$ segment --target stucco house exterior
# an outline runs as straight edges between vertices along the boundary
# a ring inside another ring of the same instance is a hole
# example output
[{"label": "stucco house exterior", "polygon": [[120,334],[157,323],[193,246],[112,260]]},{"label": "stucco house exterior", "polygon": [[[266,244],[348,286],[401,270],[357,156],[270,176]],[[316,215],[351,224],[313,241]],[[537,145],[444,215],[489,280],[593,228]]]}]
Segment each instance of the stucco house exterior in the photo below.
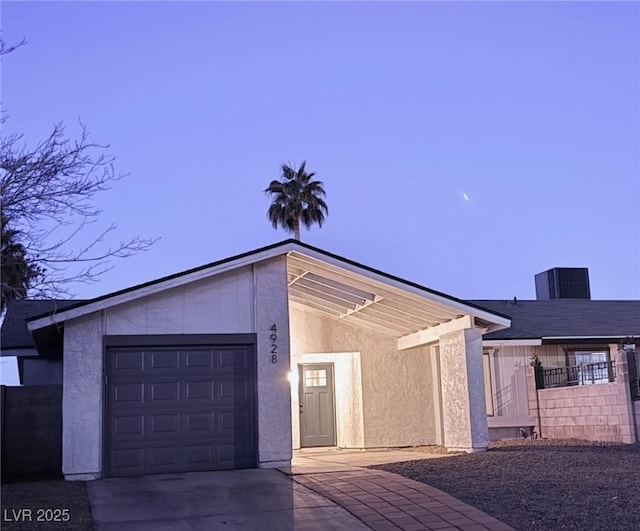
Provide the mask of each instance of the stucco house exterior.
[{"label": "stucco house exterior", "polygon": [[501,312],[445,295],[294,240],[286,241],[31,318],[26,323],[36,343],[57,337],[63,351],[63,439],[62,471],[66,479],[86,479],[154,473],[289,465],[294,449],[319,446],[369,449],[373,448],[440,444],[452,450],[475,451],[485,449],[489,443],[485,398],[482,336],[510,327],[510,319]]},{"label": "stucco house exterior", "polygon": [[[615,369],[616,359],[627,364],[627,359],[620,359],[620,348],[626,338],[640,339],[640,300],[591,300],[588,284],[585,298],[566,298],[526,300],[474,300],[473,303],[511,317],[511,328],[486,333],[483,337],[483,364],[485,372],[485,388],[490,440],[519,437],[521,427],[527,429],[538,424],[535,413],[531,410],[530,397],[536,386],[527,376],[533,356],[537,356],[552,386],[579,386],[613,382],[616,378]],[[631,357],[632,365],[624,370],[638,387],[638,374],[635,357]],[[596,433],[596,429],[587,428],[587,432],[579,434],[581,438],[592,438],[596,440],[609,440]],[[584,408],[590,404],[580,402],[580,415],[566,413],[567,416],[585,417]],[[553,432],[547,428],[542,435],[548,436]],[[594,389],[588,393],[593,396],[600,389]]]}]

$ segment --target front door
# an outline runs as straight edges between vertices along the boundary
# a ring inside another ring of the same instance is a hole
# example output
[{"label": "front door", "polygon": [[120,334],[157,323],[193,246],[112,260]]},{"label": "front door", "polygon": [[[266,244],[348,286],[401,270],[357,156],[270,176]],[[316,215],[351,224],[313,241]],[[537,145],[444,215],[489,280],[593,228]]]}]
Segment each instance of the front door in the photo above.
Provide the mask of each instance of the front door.
[{"label": "front door", "polygon": [[300,366],[300,413],[301,447],[336,446],[335,428],[333,370],[333,364],[306,364]]}]

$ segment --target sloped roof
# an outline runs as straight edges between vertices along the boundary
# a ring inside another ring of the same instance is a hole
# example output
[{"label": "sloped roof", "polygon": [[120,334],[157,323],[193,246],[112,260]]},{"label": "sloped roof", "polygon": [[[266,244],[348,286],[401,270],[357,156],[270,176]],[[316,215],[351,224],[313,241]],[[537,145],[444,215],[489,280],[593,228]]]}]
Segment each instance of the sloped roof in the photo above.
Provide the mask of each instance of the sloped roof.
[{"label": "sloped roof", "polygon": [[[508,318],[494,311],[394,276],[293,239],[289,239],[284,241],[155,280],[112,293],[87,301],[78,302],[53,316],[47,315],[39,315],[28,319],[30,329],[35,330],[133,300],[241,267],[282,255],[287,256],[291,261],[303,265],[305,275],[314,267],[328,262],[333,267],[342,269],[360,276],[369,278],[380,284],[391,284],[396,289],[416,295],[426,304],[436,304],[440,309],[440,319],[448,321],[459,314],[472,314],[492,327],[502,327],[510,325]],[[298,296],[301,290],[300,286],[292,286],[302,277],[290,271],[293,276],[288,284]],[[458,311],[443,315],[452,308]],[[305,258],[311,258],[311,265],[305,262]],[[353,317],[355,319],[365,314],[366,312]],[[375,298],[365,303],[379,300]],[[402,333],[398,327],[397,332]],[[360,306],[359,311],[364,307]]]},{"label": "sloped roof", "polygon": [[10,301],[7,306],[7,311],[0,332],[0,348],[5,349],[30,348],[35,347],[33,336],[26,326],[26,321],[31,318],[38,315],[51,315],[79,302],[78,300],[41,300],[31,299],[29,300],[22,300]]},{"label": "sloped roof", "polygon": [[560,338],[578,338],[582,337],[599,338],[640,336],[640,300],[621,300],[617,301],[607,300],[561,299],[548,301],[528,300],[474,300],[470,302],[511,317],[512,321],[511,328],[496,331],[483,335],[484,340]]}]

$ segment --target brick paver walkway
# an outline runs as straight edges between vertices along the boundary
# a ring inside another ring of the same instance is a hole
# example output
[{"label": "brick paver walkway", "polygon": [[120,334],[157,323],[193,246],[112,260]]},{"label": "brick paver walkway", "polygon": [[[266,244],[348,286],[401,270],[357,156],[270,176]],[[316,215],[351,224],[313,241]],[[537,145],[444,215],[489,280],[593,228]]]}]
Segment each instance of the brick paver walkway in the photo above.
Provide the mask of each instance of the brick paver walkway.
[{"label": "brick paver walkway", "polygon": [[293,480],[323,495],[343,507],[370,527],[377,531],[403,530],[408,531],[430,530],[447,531],[459,530],[468,531],[515,531],[511,527],[473,507],[431,486],[404,478],[396,474],[377,470],[358,469],[354,470],[321,473],[293,474]]}]

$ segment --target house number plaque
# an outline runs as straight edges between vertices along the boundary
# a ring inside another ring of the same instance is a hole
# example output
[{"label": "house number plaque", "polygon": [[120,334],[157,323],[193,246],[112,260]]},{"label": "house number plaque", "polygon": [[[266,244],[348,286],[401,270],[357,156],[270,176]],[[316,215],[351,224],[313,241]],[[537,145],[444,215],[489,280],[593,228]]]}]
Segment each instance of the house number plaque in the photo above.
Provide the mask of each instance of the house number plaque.
[{"label": "house number plaque", "polygon": [[278,363],[277,346],[277,327],[274,323],[270,328],[270,333],[269,337],[270,343],[270,360],[272,364]]}]

